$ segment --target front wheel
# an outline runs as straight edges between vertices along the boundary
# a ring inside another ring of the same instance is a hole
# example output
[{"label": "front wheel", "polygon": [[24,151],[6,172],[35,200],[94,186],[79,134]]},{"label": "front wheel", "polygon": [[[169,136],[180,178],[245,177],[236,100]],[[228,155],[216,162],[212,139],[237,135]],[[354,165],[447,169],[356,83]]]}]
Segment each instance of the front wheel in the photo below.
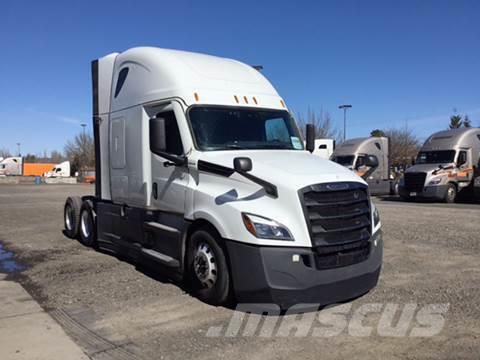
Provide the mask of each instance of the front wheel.
[{"label": "front wheel", "polygon": [[202,228],[194,232],[190,237],[189,256],[189,271],[194,295],[204,302],[214,305],[221,305],[226,303],[229,296],[231,283],[225,253],[217,240],[220,240],[218,235],[206,228]]},{"label": "front wheel", "polygon": [[455,185],[450,183],[447,185],[447,189],[445,194],[444,201],[447,203],[454,203],[456,199],[457,195],[457,190]]}]

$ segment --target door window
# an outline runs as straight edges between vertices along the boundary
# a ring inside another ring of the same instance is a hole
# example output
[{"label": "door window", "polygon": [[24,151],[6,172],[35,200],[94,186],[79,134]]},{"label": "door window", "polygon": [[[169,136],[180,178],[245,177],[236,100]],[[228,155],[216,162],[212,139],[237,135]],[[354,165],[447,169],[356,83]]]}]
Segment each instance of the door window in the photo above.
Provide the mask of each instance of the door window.
[{"label": "door window", "polygon": [[458,157],[457,162],[457,166],[461,166],[465,164],[467,161],[467,155],[466,151],[460,151]]},{"label": "door window", "polygon": [[184,151],[178,126],[174,111],[171,110],[157,114],[156,118],[163,118],[165,121],[165,138],[166,152],[170,154],[177,155],[183,155]]}]

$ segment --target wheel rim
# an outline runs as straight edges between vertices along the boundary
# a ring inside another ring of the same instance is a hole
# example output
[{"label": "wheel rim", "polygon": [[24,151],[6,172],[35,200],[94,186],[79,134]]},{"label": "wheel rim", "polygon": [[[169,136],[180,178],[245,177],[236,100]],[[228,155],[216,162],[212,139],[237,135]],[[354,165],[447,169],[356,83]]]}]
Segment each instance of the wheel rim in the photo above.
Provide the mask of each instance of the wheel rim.
[{"label": "wheel rim", "polygon": [[455,196],[455,189],[453,187],[449,187],[447,191],[447,195],[450,200],[453,200]]},{"label": "wheel rim", "polygon": [[89,214],[87,211],[83,211],[82,213],[81,220],[81,227],[83,237],[88,239],[91,233],[91,223]]},{"label": "wheel rim", "polygon": [[65,212],[65,225],[67,230],[71,231],[73,228],[73,210],[71,206],[69,205],[67,205]]},{"label": "wheel rim", "polygon": [[215,283],[217,279],[217,273],[216,260],[213,251],[210,246],[206,243],[202,242],[198,246],[195,253],[194,260],[194,268],[195,274],[197,278],[203,286],[207,288],[211,288]]}]

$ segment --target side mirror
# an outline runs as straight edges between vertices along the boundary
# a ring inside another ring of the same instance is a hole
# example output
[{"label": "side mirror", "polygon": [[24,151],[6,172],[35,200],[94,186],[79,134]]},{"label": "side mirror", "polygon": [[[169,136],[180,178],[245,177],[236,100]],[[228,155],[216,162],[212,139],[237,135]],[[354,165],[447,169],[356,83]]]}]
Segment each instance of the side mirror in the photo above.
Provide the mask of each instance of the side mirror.
[{"label": "side mirror", "polygon": [[315,149],[315,126],[312,124],[307,124],[306,127],[306,150],[310,152],[312,154]]},{"label": "side mirror", "polygon": [[166,141],[165,118],[151,118],[150,121],[150,148],[153,153],[160,154],[164,153],[166,150]]},{"label": "side mirror", "polygon": [[235,171],[240,172],[248,172],[252,170],[252,161],[250,158],[246,157],[235,157],[233,161]]},{"label": "side mirror", "polygon": [[378,167],[379,164],[378,159],[376,156],[372,155],[367,155],[365,159],[364,165],[369,167],[374,168]]}]

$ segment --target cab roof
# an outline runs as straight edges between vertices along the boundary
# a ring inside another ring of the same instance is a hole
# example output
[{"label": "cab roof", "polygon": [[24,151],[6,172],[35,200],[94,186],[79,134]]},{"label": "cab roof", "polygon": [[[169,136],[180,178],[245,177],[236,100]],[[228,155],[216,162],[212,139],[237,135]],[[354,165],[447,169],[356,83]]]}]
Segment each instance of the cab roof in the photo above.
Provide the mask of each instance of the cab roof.
[{"label": "cab roof", "polygon": [[454,129],[437,132],[433,134],[427,139],[422,147],[421,151],[436,150],[444,150],[455,149],[461,147],[476,147],[480,146],[480,128],[457,128],[459,129]]},{"label": "cab roof", "polygon": [[281,109],[285,109],[285,104],[269,81],[258,71],[252,67],[236,60],[191,52],[150,47],[136,47],[116,55],[112,80],[112,97],[111,112],[137,105],[169,98],[181,98],[187,105],[198,104],[207,104],[262,107]]}]

